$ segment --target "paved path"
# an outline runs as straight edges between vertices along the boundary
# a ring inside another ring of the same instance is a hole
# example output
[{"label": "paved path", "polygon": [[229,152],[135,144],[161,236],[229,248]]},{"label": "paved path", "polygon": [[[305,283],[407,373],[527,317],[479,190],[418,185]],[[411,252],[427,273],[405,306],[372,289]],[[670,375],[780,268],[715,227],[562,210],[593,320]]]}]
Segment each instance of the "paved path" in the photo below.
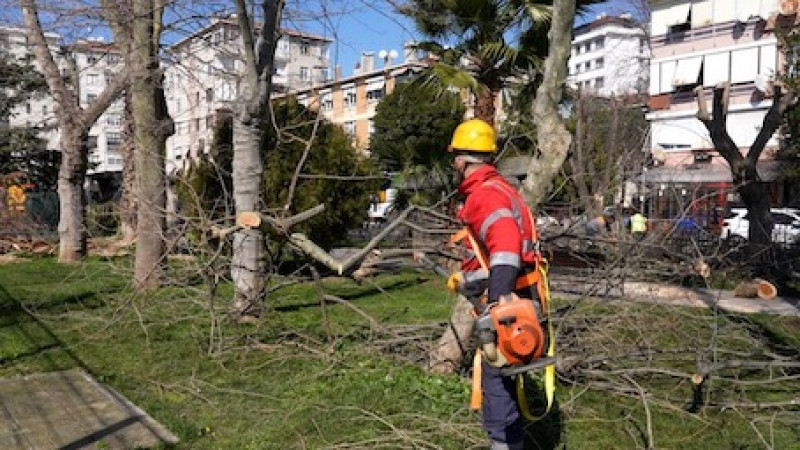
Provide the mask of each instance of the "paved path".
[{"label": "paved path", "polygon": [[[778,297],[768,300],[757,298],[743,298],[734,296],[733,291],[699,288],[691,288],[662,284],[638,282],[625,282],[621,294],[618,288],[613,290],[612,295],[601,295],[606,298],[624,299],[641,302],[701,307],[717,307],[726,311],[741,313],[760,313],[793,316],[800,316],[800,299],[788,297]],[[572,295],[587,295],[600,297],[598,288],[589,283],[576,283],[572,280],[565,282],[554,274],[551,284],[554,292]]]},{"label": "paved path", "polygon": [[81,369],[11,378],[0,379],[0,450],[34,450],[98,448],[113,449],[148,448],[178,441],[177,437],[137,407],[116,392],[102,385]]}]

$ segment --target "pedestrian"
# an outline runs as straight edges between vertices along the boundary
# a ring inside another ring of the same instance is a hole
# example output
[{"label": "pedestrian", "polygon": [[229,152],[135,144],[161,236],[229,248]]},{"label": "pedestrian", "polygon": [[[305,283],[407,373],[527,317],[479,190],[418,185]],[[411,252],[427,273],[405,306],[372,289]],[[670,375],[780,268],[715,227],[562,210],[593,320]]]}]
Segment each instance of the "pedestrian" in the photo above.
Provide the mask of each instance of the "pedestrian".
[{"label": "pedestrian", "polygon": [[614,216],[609,212],[604,212],[604,213],[585,223],[585,230],[586,236],[589,241],[590,245],[594,245],[594,240],[611,232],[611,226],[614,221]]},{"label": "pedestrian", "polygon": [[636,240],[641,241],[645,237],[647,230],[647,217],[638,210],[630,219],[630,229],[632,234]]},{"label": "pedestrian", "polygon": [[[466,226],[478,247],[462,261],[461,270],[448,279],[448,286],[455,291],[462,285],[469,285],[470,289],[460,290],[463,294],[485,291],[488,303],[503,301],[513,293],[525,298],[533,298],[533,293],[516,290],[517,278],[534,269],[539,254],[535,241],[535,225],[529,210],[520,194],[501,176],[494,165],[494,158],[497,151],[495,131],[491,125],[479,119],[470,119],[456,127],[448,151],[452,153],[460,193],[465,196],[464,204],[457,216]],[[482,424],[490,440],[492,450],[523,448],[523,421],[517,401],[514,377],[501,374],[500,369],[489,364],[485,360],[481,362],[482,418]],[[482,267],[479,258],[484,258],[488,271]]]}]

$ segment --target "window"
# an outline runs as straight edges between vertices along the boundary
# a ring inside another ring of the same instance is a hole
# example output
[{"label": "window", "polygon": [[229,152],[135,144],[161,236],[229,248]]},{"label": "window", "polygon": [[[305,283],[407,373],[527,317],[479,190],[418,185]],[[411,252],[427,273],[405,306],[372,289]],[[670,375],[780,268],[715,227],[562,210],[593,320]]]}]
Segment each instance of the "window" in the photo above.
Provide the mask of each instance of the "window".
[{"label": "window", "polygon": [[605,43],[604,37],[600,37],[595,40],[595,49],[602,49],[604,46],[604,41]]},{"label": "window", "polygon": [[107,57],[107,63],[110,65],[116,65],[120,63],[121,59],[120,55],[112,54],[108,54]]},{"label": "window", "polygon": [[786,72],[787,76],[792,78],[797,77],[800,73],[800,46],[795,46],[786,52]]},{"label": "window", "polygon": [[368,133],[371,137],[375,132],[375,126],[374,121],[373,119],[369,119],[368,124]]},{"label": "window", "polygon": [[106,132],[106,141],[107,145],[118,145],[122,143],[122,138],[121,133],[117,132]]},{"label": "window", "polygon": [[684,32],[691,29],[692,3],[683,3],[670,7],[668,23],[667,34]]},{"label": "window", "polygon": [[87,65],[88,64],[95,64],[97,61],[97,56],[91,53],[86,56]]},{"label": "window", "polygon": [[595,62],[595,68],[599,69],[603,68],[604,64],[604,58],[598,58]]},{"label": "window", "polygon": [[304,66],[300,67],[299,75],[299,79],[302,81],[309,81],[309,68]]},{"label": "window", "polygon": [[300,43],[300,53],[303,55],[309,55],[310,53],[310,46],[309,42],[305,41]]},{"label": "window", "polygon": [[348,135],[353,136],[355,135],[356,131],[356,122],[354,121],[348,121],[344,123],[344,130]]},{"label": "window", "polygon": [[96,100],[97,96],[96,94],[87,94],[86,97],[86,104],[90,104]]},{"label": "window", "polygon": [[220,57],[220,63],[222,67],[223,70],[229,72],[233,72],[235,68],[235,63],[233,58],[229,57]]},{"label": "window", "polygon": [[348,84],[342,86],[343,94],[343,100],[345,108],[350,108],[355,107],[357,98],[356,88],[354,84]]},{"label": "window", "polygon": [[207,102],[213,102],[214,96],[214,92],[212,88],[207,88],[205,92],[206,103]]},{"label": "window", "polygon": [[87,74],[86,77],[86,83],[89,85],[99,85],[100,83],[100,75],[98,74]]},{"label": "window", "polygon": [[604,77],[599,77],[595,79],[594,87],[597,89],[603,88],[604,86]]},{"label": "window", "polygon": [[324,91],[320,92],[320,106],[322,110],[329,110],[333,109],[333,94],[329,89]]},{"label": "window", "polygon": [[378,101],[383,98],[384,94],[384,85],[385,83],[383,77],[378,77],[367,80],[367,100],[370,102],[374,102]]},{"label": "window", "polygon": [[122,116],[119,114],[115,114],[111,113],[113,114],[107,114],[106,117],[106,121],[107,125],[112,126],[121,126],[122,124]]},{"label": "window", "polygon": [[25,109],[26,107],[26,112],[27,114],[31,114],[32,110],[32,105],[30,103],[26,103]]},{"label": "window", "polygon": [[42,114],[43,116],[47,116],[48,112],[48,108],[47,105],[42,105]]},{"label": "window", "polygon": [[199,106],[200,102],[200,99],[201,95],[199,91],[197,92],[195,92],[195,105],[198,106]]},{"label": "window", "polygon": [[298,103],[306,107],[308,107],[308,95],[306,94],[299,94],[297,98]]}]

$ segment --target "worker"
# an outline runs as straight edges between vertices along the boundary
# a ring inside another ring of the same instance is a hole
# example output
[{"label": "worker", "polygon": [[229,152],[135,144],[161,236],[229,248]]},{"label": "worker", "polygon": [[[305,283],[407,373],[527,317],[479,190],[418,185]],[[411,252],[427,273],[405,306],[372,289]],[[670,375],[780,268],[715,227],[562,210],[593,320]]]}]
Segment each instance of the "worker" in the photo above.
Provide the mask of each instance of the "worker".
[{"label": "worker", "polygon": [[630,219],[630,226],[631,232],[635,239],[641,240],[645,237],[647,230],[647,218],[638,210]]},{"label": "worker", "polygon": [[[533,240],[535,225],[522,197],[500,174],[494,165],[497,149],[495,132],[492,126],[480,119],[471,119],[460,124],[455,130],[448,151],[452,153],[460,193],[466,198],[457,216],[465,224],[479,249],[473,249],[462,262],[461,271],[451,275],[447,286],[454,290],[465,284],[470,292],[480,291],[483,286],[487,289],[486,298],[489,303],[506,301],[513,292],[523,298],[533,298],[530,288],[525,292],[515,290],[517,278],[536,267],[536,258],[539,253]],[[482,377],[482,422],[491,442],[491,449],[523,449],[523,421],[517,401],[514,378],[502,375],[500,370],[483,361],[481,365]],[[478,260],[480,254],[485,254],[488,273]]]}]

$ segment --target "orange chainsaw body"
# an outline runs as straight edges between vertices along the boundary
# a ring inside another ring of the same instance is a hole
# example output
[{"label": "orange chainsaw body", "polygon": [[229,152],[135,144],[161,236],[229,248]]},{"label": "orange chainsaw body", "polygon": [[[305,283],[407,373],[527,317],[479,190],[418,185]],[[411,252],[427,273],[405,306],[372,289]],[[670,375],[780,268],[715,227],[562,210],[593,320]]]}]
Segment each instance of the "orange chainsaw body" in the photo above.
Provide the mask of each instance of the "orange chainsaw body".
[{"label": "orange chainsaw body", "polygon": [[520,365],[527,364],[543,355],[545,347],[545,336],[532,301],[527,299],[521,299],[514,294],[511,300],[499,303],[493,306],[489,311],[496,334],[496,344],[510,365]]}]

